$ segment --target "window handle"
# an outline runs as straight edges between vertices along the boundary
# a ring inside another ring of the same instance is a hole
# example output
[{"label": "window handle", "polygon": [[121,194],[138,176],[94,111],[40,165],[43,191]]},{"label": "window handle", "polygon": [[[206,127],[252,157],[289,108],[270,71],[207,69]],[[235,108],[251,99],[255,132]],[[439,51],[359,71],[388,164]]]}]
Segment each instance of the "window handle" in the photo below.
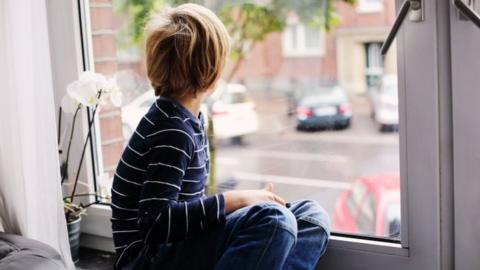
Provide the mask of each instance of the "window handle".
[{"label": "window handle", "polygon": [[387,53],[400,28],[407,16],[410,10],[410,21],[418,22],[423,20],[423,0],[405,0],[402,4],[399,12],[396,18],[391,30],[381,48],[381,54],[384,55]]},{"label": "window handle", "polygon": [[454,0],[454,4],[457,9],[459,9],[461,13],[473,22],[476,26],[480,28],[480,17],[478,13],[471,7],[461,0]]}]

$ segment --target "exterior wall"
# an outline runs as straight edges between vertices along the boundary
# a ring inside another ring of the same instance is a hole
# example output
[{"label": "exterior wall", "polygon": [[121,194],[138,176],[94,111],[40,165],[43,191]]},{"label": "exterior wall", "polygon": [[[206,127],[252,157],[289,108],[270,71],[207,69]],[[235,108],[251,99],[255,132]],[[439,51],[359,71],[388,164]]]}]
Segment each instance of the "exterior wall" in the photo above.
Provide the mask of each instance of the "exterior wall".
[{"label": "exterior wall", "polygon": [[[271,33],[264,42],[256,44],[249,57],[243,61],[240,68],[233,78],[237,81],[245,82],[253,90],[276,88],[287,90],[299,82],[314,84],[329,82],[339,83],[351,94],[365,93],[366,89],[366,56],[364,44],[368,42],[383,42],[395,17],[394,0],[383,0],[383,10],[372,12],[360,12],[358,7],[339,2],[335,7],[342,20],[331,32],[326,33],[325,44],[326,54],[321,57],[285,57],[282,53],[282,42],[281,33]],[[394,45],[385,60],[385,73],[396,73],[395,45]]]},{"label": "exterior wall", "polygon": [[[117,60],[117,50],[116,43],[114,17],[111,0],[90,0],[90,13],[92,37],[92,46],[95,71],[108,76],[113,75],[118,71],[119,67]],[[103,166],[105,172],[112,176],[112,175],[123,149],[123,140],[121,114],[121,109],[106,104],[99,113]]]}]

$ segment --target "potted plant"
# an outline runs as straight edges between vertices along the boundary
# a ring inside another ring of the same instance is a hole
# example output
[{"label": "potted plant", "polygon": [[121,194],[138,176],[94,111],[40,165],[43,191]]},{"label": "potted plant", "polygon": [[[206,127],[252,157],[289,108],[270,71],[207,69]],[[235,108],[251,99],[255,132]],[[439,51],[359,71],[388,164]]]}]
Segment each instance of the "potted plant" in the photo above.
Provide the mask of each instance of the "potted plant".
[{"label": "potted plant", "polygon": [[59,154],[64,155],[61,149],[63,139],[60,139],[61,128],[61,117],[63,113],[71,114],[72,118],[67,149],[60,166],[61,180],[62,185],[67,183],[69,178],[70,152],[78,114],[84,109],[92,109],[92,116],[88,123],[89,127],[88,133],[83,141],[83,146],[77,166],[74,172],[74,177],[73,186],[68,196],[64,196],[64,210],[69,236],[72,258],[74,262],[78,262],[79,248],[79,242],[81,218],[86,212],[87,208],[98,201],[86,205],[74,202],[76,197],[94,196],[98,199],[100,196],[91,193],[81,194],[76,194],[79,181],[80,172],[88,143],[91,138],[91,131],[95,120],[95,116],[100,107],[110,102],[112,105],[117,107],[121,105],[121,93],[118,89],[115,78],[107,79],[103,75],[87,71],[80,75],[79,79],[71,83],[67,87],[67,93],[62,100],[59,115]]}]

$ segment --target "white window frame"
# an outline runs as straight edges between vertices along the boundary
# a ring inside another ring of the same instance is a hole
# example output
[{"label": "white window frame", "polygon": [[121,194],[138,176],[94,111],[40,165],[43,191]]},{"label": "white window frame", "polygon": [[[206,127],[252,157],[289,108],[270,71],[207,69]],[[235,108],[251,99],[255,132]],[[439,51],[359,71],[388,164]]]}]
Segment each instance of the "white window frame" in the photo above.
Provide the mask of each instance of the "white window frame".
[{"label": "white window frame", "polygon": [[[450,109],[447,104],[451,94],[449,56],[450,34],[446,26],[450,10],[450,0],[425,1],[425,21],[421,23],[404,22],[397,43],[398,47],[400,138],[402,216],[401,241],[397,242],[337,235],[332,237],[326,256],[319,261],[319,269],[350,269],[387,269],[391,270],[404,269],[443,269],[453,261],[453,253],[451,248],[453,228],[449,222],[439,222],[453,219],[452,194],[452,149],[448,142],[452,139]],[[69,28],[79,29],[81,25],[78,18],[79,10],[76,1],[50,0],[49,5],[49,20],[56,22],[50,23],[52,39],[53,69],[57,97],[65,92],[66,83],[75,79],[81,70],[77,68],[83,64],[82,47],[78,37],[80,31],[56,31],[65,25]],[[108,206],[98,205],[90,208],[82,223],[82,229],[89,241],[82,244],[112,251],[108,243],[111,236],[110,225],[110,210]],[[84,165],[84,183],[93,185],[92,168]],[[91,163],[91,155],[87,154],[85,164]],[[101,246],[95,246],[95,241],[108,244]],[[404,0],[396,0],[397,7]],[[54,3],[65,8],[53,7]],[[62,56],[68,56],[65,60]]]},{"label": "white window frame", "polygon": [[[456,8],[452,8],[450,15],[451,41],[452,50],[451,54],[452,68],[452,122],[454,153],[454,177],[455,181],[451,188],[455,191],[452,196],[454,200],[454,218],[453,223],[455,228],[453,249],[455,254],[454,269],[480,269],[480,250],[478,230],[479,226],[480,214],[477,207],[480,203],[478,193],[480,186],[479,178],[480,174],[480,168],[478,164],[480,149],[480,127],[478,123],[478,116],[476,112],[480,98],[479,84],[480,58],[478,52],[478,45],[480,41],[480,29],[464,16],[460,14]],[[476,0],[473,7],[478,14],[480,10],[480,2]]]},{"label": "white window frame", "polygon": [[288,26],[292,26],[297,28],[297,32],[296,39],[297,48],[292,47],[292,41],[294,37],[287,27],[282,34],[282,52],[284,57],[321,57],[325,56],[326,50],[326,35],[324,31],[318,29],[320,39],[318,47],[307,48],[306,43],[306,30],[307,26],[303,24],[298,20],[290,20],[287,24]]}]

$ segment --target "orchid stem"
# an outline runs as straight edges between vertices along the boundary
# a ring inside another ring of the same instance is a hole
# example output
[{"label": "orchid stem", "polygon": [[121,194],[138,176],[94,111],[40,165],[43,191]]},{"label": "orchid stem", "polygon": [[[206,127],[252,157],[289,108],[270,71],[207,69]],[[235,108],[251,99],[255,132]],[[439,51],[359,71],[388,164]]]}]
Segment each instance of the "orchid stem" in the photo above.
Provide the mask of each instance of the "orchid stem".
[{"label": "orchid stem", "polygon": [[[95,118],[96,113],[99,106],[98,102],[93,111],[91,120],[89,120],[89,128],[88,133],[83,146],[82,152],[77,170],[75,171],[77,172],[75,180],[73,189],[70,197],[70,201],[73,202],[73,198],[75,197],[75,194],[79,178],[80,172],[85,154],[89,139],[91,139],[91,134],[92,128]],[[99,101],[102,94],[102,90],[100,90],[98,94]]]},{"label": "orchid stem", "polygon": [[63,184],[67,175],[68,175],[68,169],[70,152],[73,136],[75,128],[76,119],[79,111],[80,111],[81,107],[81,104],[79,104],[74,114],[72,122],[72,126],[70,135],[69,139],[69,143],[67,149],[65,165],[65,168],[62,167],[62,173],[61,171],[62,176],[61,183]]}]

